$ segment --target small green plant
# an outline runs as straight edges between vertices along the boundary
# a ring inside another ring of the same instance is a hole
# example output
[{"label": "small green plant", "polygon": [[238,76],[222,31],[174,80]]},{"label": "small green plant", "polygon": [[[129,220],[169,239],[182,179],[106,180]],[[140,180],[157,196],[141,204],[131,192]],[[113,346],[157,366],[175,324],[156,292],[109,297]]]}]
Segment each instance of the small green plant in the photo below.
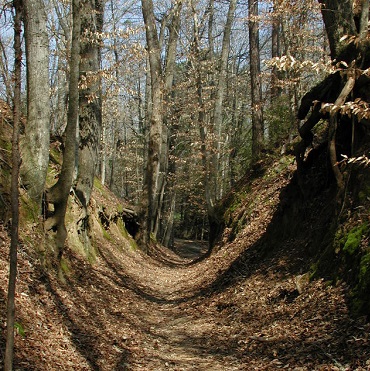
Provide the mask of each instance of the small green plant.
[{"label": "small green plant", "polygon": [[26,336],[24,327],[23,327],[21,323],[17,322],[14,323],[14,328],[16,329],[17,335],[18,333],[21,337],[25,337]]}]

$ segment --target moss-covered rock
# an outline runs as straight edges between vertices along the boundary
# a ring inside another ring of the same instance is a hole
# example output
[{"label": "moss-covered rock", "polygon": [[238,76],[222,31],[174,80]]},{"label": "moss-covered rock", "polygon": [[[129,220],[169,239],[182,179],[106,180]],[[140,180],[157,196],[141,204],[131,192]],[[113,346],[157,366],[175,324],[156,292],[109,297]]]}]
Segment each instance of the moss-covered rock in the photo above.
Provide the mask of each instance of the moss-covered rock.
[{"label": "moss-covered rock", "polygon": [[363,238],[369,230],[369,226],[368,223],[366,223],[355,227],[350,230],[349,232],[342,241],[345,239],[345,242],[343,247],[343,251],[349,255],[353,255],[360,248],[361,244]]},{"label": "moss-covered rock", "polygon": [[368,249],[366,253],[363,256],[360,263],[359,283],[362,286],[369,286],[370,284],[370,249]]},{"label": "moss-covered rock", "polygon": [[370,311],[370,299],[369,295],[370,291],[370,248],[365,253],[361,258],[359,266],[358,281],[357,285],[353,291],[352,296],[352,312],[357,315],[365,314],[369,315]]},{"label": "moss-covered rock", "polygon": [[[370,299],[369,295],[370,289],[370,250],[368,243],[370,236],[370,226],[368,222],[361,222],[354,226],[350,218],[346,224],[342,225],[337,231],[334,242],[335,250],[338,261],[338,266],[335,279],[340,280],[344,279],[352,288],[350,298],[350,306],[351,310],[354,315],[370,314]],[[348,224],[352,225],[349,228]]]}]

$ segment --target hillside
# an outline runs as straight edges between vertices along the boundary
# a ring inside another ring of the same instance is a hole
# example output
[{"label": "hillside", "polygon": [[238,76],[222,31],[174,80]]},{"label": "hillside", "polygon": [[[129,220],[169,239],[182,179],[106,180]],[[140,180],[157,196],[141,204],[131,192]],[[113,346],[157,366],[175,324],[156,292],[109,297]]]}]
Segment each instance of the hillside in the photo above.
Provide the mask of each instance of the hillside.
[{"label": "hillside", "polygon": [[[108,219],[121,208],[123,203],[97,182],[93,195],[91,235],[93,243],[88,253],[82,249],[71,217],[69,227],[69,245],[59,270],[54,266],[50,242],[26,213],[22,215],[22,242],[19,253],[19,270],[17,291],[15,370],[271,370],[283,368],[289,370],[370,370],[369,323],[362,313],[368,304],[361,302],[356,318],[350,314],[349,298],[355,287],[366,289],[366,271],[361,271],[362,287],[352,267],[352,274],[343,273],[350,260],[363,259],[367,233],[364,229],[350,257],[342,250],[349,249],[349,241],[338,234],[334,221],[341,219],[341,230],[353,230],[368,221],[367,195],[361,209],[354,203],[338,216],[334,190],[322,166],[311,167],[305,177],[298,179],[294,158],[287,156],[267,161],[265,166],[249,173],[225,199],[220,211],[223,216],[224,228],[217,245],[208,257],[195,258],[196,242],[191,243],[193,254],[187,244],[177,244],[178,254],[157,246],[150,256],[139,250],[119,218],[103,227],[98,213],[103,210]],[[0,350],[4,353],[5,305],[8,266],[7,257],[9,242],[7,225],[1,224],[0,274],[2,339]],[[336,269],[329,266],[333,253],[337,258]],[[78,207],[71,200],[69,212],[73,214]]]}]

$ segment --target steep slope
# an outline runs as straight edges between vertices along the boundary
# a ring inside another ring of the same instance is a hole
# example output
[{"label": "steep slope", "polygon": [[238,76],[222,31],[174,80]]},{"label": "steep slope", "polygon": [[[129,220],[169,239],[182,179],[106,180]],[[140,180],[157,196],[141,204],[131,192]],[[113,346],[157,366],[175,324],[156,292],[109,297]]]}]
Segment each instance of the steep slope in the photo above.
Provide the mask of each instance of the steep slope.
[{"label": "steep slope", "polygon": [[[218,245],[209,257],[193,261],[158,246],[152,258],[141,252],[118,218],[104,227],[101,211],[107,216],[114,214],[120,202],[105,187],[97,186],[94,192],[90,233],[93,238],[93,251],[82,255],[72,218],[70,222],[70,246],[67,250],[59,274],[44,257],[52,252],[35,224],[23,224],[17,292],[17,328],[15,370],[272,370],[283,368],[290,370],[365,370],[370,368],[369,325],[364,317],[352,319],[346,302],[349,287],[341,280],[332,285],[321,279],[307,280],[311,264],[320,260],[322,242],[334,233],[330,228],[336,208],[333,188],[319,176],[307,187],[305,197],[300,190],[293,158],[285,157],[277,161],[270,161],[267,167],[251,173],[239,184],[239,191],[231,194],[224,202],[225,230]],[[8,237],[5,225],[0,228],[1,241],[0,252],[1,321],[4,330]],[[318,168],[309,170],[317,175],[321,173]],[[4,331],[0,348],[4,351]],[[42,255],[39,246],[46,246]],[[71,204],[70,213],[77,207]]]}]

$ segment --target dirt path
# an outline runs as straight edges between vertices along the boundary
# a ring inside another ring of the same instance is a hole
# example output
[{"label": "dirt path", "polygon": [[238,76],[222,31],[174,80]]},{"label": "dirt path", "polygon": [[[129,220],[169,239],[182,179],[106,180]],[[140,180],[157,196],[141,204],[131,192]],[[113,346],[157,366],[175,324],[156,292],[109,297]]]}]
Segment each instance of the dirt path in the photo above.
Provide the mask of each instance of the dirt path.
[{"label": "dirt path", "polygon": [[[205,297],[201,294],[202,284],[207,285],[205,277],[199,270],[199,266],[192,264],[193,259],[198,258],[200,253],[206,251],[206,246],[200,245],[193,241],[177,241],[177,250],[180,256],[167,251],[161,262],[149,259],[143,259],[140,255],[134,254],[130,256],[131,264],[114,268],[114,271],[125,270],[132,280],[131,285],[136,288],[136,297],[133,302],[136,322],[142,330],[141,354],[138,359],[133,358],[127,367],[131,370],[239,370],[244,369],[243,363],[231,352],[227,355],[211,342],[214,336],[222,330],[214,318],[205,316],[198,309],[200,301]],[[113,267],[114,263],[109,257],[105,256],[107,264]]]},{"label": "dirt path", "polygon": [[[139,316],[146,324],[149,330],[147,334],[144,347],[145,357],[135,364],[131,366],[133,370],[142,368],[152,370],[241,370],[246,368],[242,361],[231,351],[222,351],[218,344],[215,345],[213,340],[219,334],[225,331],[215,319],[204,314],[199,308],[199,303],[205,298],[201,293],[203,285],[208,285],[204,275],[200,275],[199,266],[191,264],[193,260],[199,258],[201,254],[207,252],[207,246],[203,244],[198,244],[194,241],[182,241],[177,241],[176,250],[178,255],[168,256],[166,261],[162,262],[161,266],[145,266],[145,282],[143,286],[150,290],[151,299],[141,302],[141,311]],[[176,260],[176,266],[172,265],[173,259]],[[138,281],[143,278],[135,277]]]},{"label": "dirt path", "polygon": [[[128,246],[118,247],[117,241],[101,238],[99,259],[92,265],[70,251],[66,251],[70,272],[64,285],[50,274],[45,275],[25,249],[20,252],[19,282],[17,288],[17,323],[21,324],[26,335],[16,335],[15,370],[99,370],[103,371],[124,370],[136,371],[239,370],[370,370],[370,326],[361,319],[355,321],[349,317],[345,301],[345,286],[330,287],[322,281],[311,282],[302,294],[297,293],[292,277],[295,262],[299,257],[294,249],[295,242],[267,258],[256,257],[256,252],[251,246],[240,263],[240,254],[247,248],[242,238],[195,264],[190,259],[181,257],[167,250],[160,251],[154,259]],[[7,251],[4,243],[0,250],[0,276],[2,288],[6,279]],[[5,313],[4,292],[0,292],[0,313]]]},{"label": "dirt path", "polygon": [[[58,280],[50,267],[44,268],[34,250],[34,244],[42,243],[32,229],[27,231],[28,242],[20,247],[16,305],[17,309],[16,322],[21,330],[16,336],[14,369],[22,371],[38,370],[101,371],[130,370],[161,371],[276,370],[280,369],[296,371],[327,370],[370,371],[370,327],[365,318],[351,319],[346,302],[348,288],[342,283],[333,286],[322,280],[315,280],[306,284],[299,293],[295,282],[298,276],[310,270],[310,261],[307,249],[311,236],[307,231],[327,225],[328,220],[320,219],[315,226],[309,218],[293,233],[288,233],[277,211],[281,202],[280,191],[289,181],[289,177],[279,172],[280,179],[270,182],[267,177],[256,181],[254,193],[251,197],[256,206],[242,230],[231,239],[227,228],[219,245],[206,259],[198,259],[200,253],[206,250],[191,241],[183,241],[177,245],[177,254],[165,249],[158,249],[149,256],[134,248],[123,236],[119,227],[112,222],[109,231],[102,231],[98,222],[94,231],[98,259],[91,264],[70,249],[66,251],[64,264],[65,282]],[[9,239],[6,230],[0,226],[0,317],[3,333],[0,351],[4,352],[4,332]],[[248,211],[252,206],[247,202],[243,208]]]},{"label": "dirt path", "polygon": [[[284,254],[272,257],[262,263],[250,263],[251,273],[242,280],[226,282],[227,273],[220,282],[220,277],[240,253],[243,245],[236,243],[227,252],[221,251],[194,265],[191,259],[183,258],[164,250],[161,261],[149,259],[134,252],[125,258],[126,263],[115,263],[106,255],[106,262],[116,272],[125,271],[127,275],[125,279],[135,293],[135,297],[129,304],[135,329],[139,332],[137,347],[129,347],[131,355],[127,360],[127,370],[271,370],[283,368],[290,370],[370,370],[369,325],[360,321],[356,323],[349,317],[344,297],[344,287],[329,287],[322,281],[316,281],[306,287],[304,293],[299,294],[292,278],[288,273],[292,266]],[[194,245],[190,243],[189,255],[194,252]]]},{"label": "dirt path", "polygon": [[179,239],[175,239],[174,247],[174,251],[179,257],[187,259],[195,260],[202,257],[203,255],[207,253],[208,249],[208,242],[206,241],[199,241]]}]

